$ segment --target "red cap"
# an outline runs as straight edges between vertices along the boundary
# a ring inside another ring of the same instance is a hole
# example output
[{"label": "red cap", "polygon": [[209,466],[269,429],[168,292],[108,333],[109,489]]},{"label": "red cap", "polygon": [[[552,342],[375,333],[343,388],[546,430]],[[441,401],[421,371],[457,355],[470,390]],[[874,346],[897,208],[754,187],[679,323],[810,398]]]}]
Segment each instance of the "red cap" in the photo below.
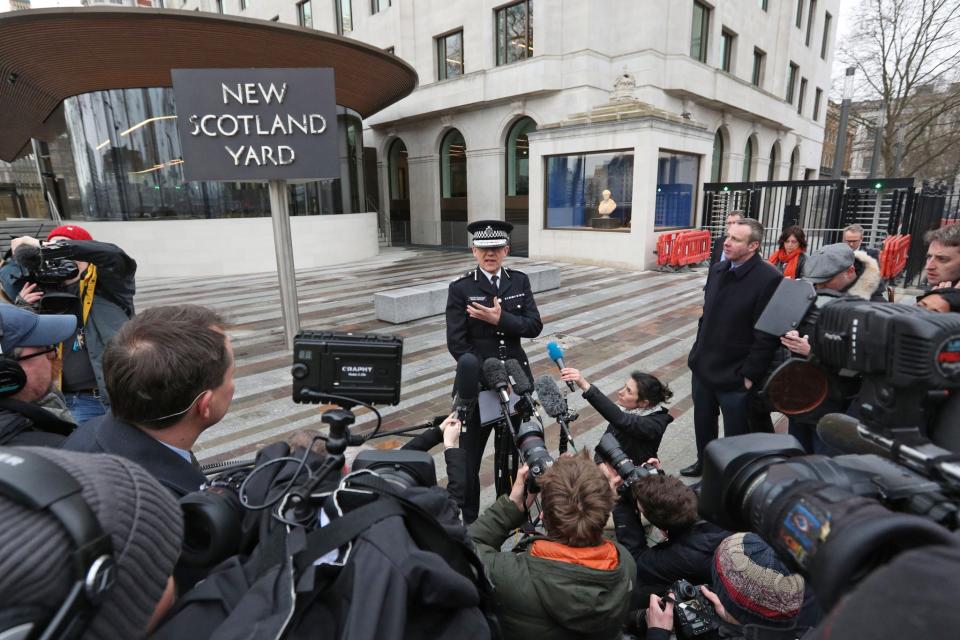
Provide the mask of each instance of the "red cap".
[{"label": "red cap", "polygon": [[50,231],[47,237],[48,242],[52,237],[64,237],[75,240],[81,240],[92,241],[93,239],[89,232],[80,226],[72,225],[63,225],[57,227]]}]

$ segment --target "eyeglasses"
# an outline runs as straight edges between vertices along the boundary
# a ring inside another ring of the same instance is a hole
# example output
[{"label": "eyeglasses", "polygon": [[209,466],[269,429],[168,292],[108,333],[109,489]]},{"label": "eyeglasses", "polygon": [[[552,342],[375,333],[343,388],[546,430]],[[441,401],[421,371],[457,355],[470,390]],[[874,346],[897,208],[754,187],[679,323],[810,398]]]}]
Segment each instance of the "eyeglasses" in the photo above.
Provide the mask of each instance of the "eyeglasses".
[{"label": "eyeglasses", "polygon": [[14,360],[19,362],[40,356],[47,355],[56,351],[58,347],[54,346],[49,346],[42,350],[25,356],[15,357]]}]

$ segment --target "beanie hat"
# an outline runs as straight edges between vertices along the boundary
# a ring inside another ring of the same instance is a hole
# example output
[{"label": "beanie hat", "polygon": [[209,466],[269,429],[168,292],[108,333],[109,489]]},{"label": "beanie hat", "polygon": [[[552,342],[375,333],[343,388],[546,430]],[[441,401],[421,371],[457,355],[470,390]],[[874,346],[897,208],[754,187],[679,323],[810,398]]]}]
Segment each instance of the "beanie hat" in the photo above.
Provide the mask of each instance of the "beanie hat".
[{"label": "beanie hat", "polygon": [[65,237],[73,240],[92,241],[93,239],[90,233],[82,227],[75,225],[63,225],[57,227],[50,231],[47,237],[48,242],[52,237]]},{"label": "beanie hat", "polygon": [[804,580],[800,575],[792,573],[781,561],[771,547],[754,533],[736,533],[723,540],[715,551],[713,567],[713,590],[718,596],[725,609],[742,625],[752,624],[781,627],[793,626],[804,602]]},{"label": "beanie hat", "polygon": [[[68,472],[82,486],[82,496],[111,540],[116,568],[116,581],[82,635],[84,639],[139,638],[145,636],[147,624],[167,585],[180,551],[183,529],[181,511],[176,500],[167,489],[135,463],[112,455],[79,453],[39,447],[24,449],[50,460]],[[11,619],[11,610],[19,610],[47,620],[63,603],[75,578],[70,555],[75,551],[74,544],[56,517],[47,512],[33,510],[0,495],[0,609],[4,618]]]}]

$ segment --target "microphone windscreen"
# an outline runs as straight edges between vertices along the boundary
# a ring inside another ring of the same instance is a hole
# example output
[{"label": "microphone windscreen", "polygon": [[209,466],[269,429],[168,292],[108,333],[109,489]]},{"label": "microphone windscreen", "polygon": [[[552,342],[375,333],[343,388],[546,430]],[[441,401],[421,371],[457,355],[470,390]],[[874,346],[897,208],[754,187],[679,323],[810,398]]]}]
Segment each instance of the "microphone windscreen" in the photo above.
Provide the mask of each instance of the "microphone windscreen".
[{"label": "microphone windscreen", "polygon": [[548,355],[551,360],[555,362],[562,359],[564,354],[562,348],[555,342],[548,342],[547,347]]},{"label": "microphone windscreen", "polygon": [[477,399],[480,381],[481,367],[479,359],[474,355],[470,353],[466,353],[460,357],[457,363],[456,372],[456,393],[459,399],[466,402],[474,401]]},{"label": "microphone windscreen", "polygon": [[555,418],[565,413],[567,409],[566,401],[561,394],[559,388],[551,377],[547,375],[543,375],[536,380],[535,387],[539,401],[545,412],[550,416]]},{"label": "microphone windscreen", "polygon": [[890,459],[891,455],[885,448],[861,437],[858,431],[859,421],[855,418],[839,413],[830,413],[821,418],[816,427],[817,434],[827,445],[847,454],[873,454]]},{"label": "microphone windscreen", "polygon": [[513,359],[507,359],[504,364],[507,374],[512,380],[513,391],[518,395],[522,395],[530,393],[533,391],[530,380],[526,373],[517,360]]},{"label": "microphone windscreen", "polygon": [[490,389],[496,389],[506,387],[509,383],[508,377],[503,362],[495,358],[487,358],[483,363],[482,367],[483,379],[486,385]]},{"label": "microphone windscreen", "polygon": [[29,269],[35,269],[40,266],[41,258],[41,253],[40,248],[22,243],[13,253],[13,257],[16,262]]}]

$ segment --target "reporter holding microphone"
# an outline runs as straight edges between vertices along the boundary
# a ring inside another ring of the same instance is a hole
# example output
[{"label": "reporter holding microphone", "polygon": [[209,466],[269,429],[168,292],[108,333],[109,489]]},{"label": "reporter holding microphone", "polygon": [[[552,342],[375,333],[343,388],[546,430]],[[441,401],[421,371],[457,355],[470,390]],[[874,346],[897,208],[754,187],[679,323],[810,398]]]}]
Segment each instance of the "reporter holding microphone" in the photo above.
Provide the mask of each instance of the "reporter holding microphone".
[{"label": "reporter holding microphone", "polygon": [[583,392],[583,396],[599,414],[609,422],[606,433],[612,433],[620,443],[625,453],[635,462],[657,457],[658,448],[667,427],[673,420],[664,404],[668,402],[674,393],[655,376],[639,371],[632,372],[617,394],[617,403],[612,402],[603,392],[586,380],[577,368],[566,367],[560,370],[562,381],[575,383]]}]

